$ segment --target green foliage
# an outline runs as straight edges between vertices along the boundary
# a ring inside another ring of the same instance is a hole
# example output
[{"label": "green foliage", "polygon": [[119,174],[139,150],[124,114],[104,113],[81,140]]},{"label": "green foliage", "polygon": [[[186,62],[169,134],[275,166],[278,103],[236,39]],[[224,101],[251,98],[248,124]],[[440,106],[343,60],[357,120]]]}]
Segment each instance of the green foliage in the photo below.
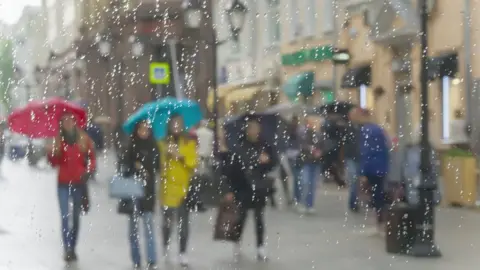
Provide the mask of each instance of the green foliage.
[{"label": "green foliage", "polygon": [[10,90],[13,85],[14,75],[14,68],[13,49],[13,45],[11,40],[6,39],[4,40],[0,40],[0,102],[8,108],[9,102],[9,94]]}]

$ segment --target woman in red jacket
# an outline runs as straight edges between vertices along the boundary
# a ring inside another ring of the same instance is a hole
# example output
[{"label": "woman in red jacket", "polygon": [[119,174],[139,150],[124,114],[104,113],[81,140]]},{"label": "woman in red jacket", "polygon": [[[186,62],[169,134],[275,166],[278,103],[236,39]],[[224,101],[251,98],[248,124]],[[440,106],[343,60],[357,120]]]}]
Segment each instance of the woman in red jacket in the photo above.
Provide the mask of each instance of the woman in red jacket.
[{"label": "woman in red jacket", "polygon": [[[93,142],[83,130],[77,126],[76,120],[74,116],[70,114],[65,114],[60,121],[60,132],[55,140],[53,145],[47,146],[48,160],[51,165],[58,168],[58,196],[61,215],[62,227],[62,238],[64,249],[64,258],[67,262],[76,260],[77,258],[75,251],[79,228],[79,221],[82,209],[82,204],[85,198],[87,190],[86,183],[95,170],[96,163]],[[69,224],[69,209],[70,211],[69,203],[71,199],[73,202],[73,224]]]}]

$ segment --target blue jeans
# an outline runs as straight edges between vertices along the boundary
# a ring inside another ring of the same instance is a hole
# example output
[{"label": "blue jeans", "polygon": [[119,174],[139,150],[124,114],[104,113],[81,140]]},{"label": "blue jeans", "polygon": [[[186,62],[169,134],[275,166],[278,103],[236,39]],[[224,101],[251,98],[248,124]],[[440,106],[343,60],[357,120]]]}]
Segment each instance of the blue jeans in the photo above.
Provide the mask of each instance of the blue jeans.
[{"label": "blue jeans", "polygon": [[317,164],[304,164],[302,168],[302,183],[301,202],[305,207],[309,208],[313,208],[315,199],[316,187],[316,183],[321,170],[321,166]]},{"label": "blue jeans", "polygon": [[155,228],[154,223],[154,216],[152,212],[145,212],[141,214],[134,210],[134,214],[129,217],[129,235],[131,254],[133,263],[137,265],[141,265],[141,259],[139,243],[139,231],[138,220],[141,218],[143,221],[144,227],[147,252],[147,258],[149,264],[156,264],[157,262],[155,236],[154,232]]},{"label": "blue jeans", "polygon": [[297,162],[296,158],[288,158],[289,166],[293,175],[293,180],[292,178],[293,185],[293,189],[294,195],[293,193],[293,198],[296,203],[299,203],[301,199],[301,192],[302,188],[301,179],[301,167]]},{"label": "blue jeans", "polygon": [[359,175],[359,167],[358,162],[355,161],[351,159],[348,159],[345,161],[346,165],[346,171],[348,184],[350,185],[349,190],[349,208],[353,210],[357,208],[358,206],[358,184],[357,186],[358,180],[357,182]]},{"label": "blue jeans", "polygon": [[[74,251],[77,243],[78,236],[82,202],[82,197],[84,192],[83,185],[67,185],[59,184],[57,189],[61,216],[62,236],[62,240],[65,252]],[[73,211],[72,224],[70,224],[70,198],[73,202]]]}]

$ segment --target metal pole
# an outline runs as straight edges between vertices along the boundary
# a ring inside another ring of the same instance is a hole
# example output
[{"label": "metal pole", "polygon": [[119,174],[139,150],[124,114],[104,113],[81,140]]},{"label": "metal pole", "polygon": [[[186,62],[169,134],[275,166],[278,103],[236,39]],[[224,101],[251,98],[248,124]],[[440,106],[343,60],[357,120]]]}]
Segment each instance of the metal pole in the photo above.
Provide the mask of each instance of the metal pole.
[{"label": "metal pole", "polygon": [[124,92],[123,72],[124,64],[121,60],[118,64],[118,70],[117,70],[120,74],[119,73],[118,87],[119,91],[117,100],[118,104],[119,117],[118,118],[118,126],[120,127],[122,124],[124,120],[124,103],[123,105],[124,96],[123,98]]},{"label": "metal pole", "polygon": [[184,92],[182,91],[178,67],[177,58],[177,41],[169,38],[168,43],[169,49],[171,57],[172,63],[172,72],[174,84],[176,98],[179,99],[184,99],[185,97]]},{"label": "metal pole", "polygon": [[213,107],[212,111],[214,120],[214,140],[213,151],[214,157],[217,157],[219,153],[219,136],[218,132],[219,128],[219,122],[218,101],[218,92],[217,69],[217,51],[218,45],[215,33],[213,31],[215,30],[211,29],[214,36],[212,47],[213,53],[213,71],[214,73],[212,77],[213,97]]},{"label": "metal pole", "polygon": [[416,236],[410,254],[417,257],[440,257],[441,253],[435,243],[434,237],[435,229],[435,220],[434,216],[435,212],[434,196],[434,192],[437,188],[436,177],[432,174],[430,157],[431,153],[431,147],[429,141],[429,126],[428,87],[428,38],[427,27],[428,23],[427,0],[422,0],[418,2],[420,11],[421,21],[420,42],[421,40],[421,72],[420,76],[421,90],[421,163],[420,167],[421,175],[420,183],[418,187],[419,195],[419,204],[416,212],[415,225]]},{"label": "metal pole", "polygon": [[[334,14],[333,19],[334,17],[333,24],[333,32],[335,36],[334,35],[333,48],[331,49],[335,49],[337,47],[339,36],[337,17],[337,0],[333,0],[333,8]],[[337,65],[332,60],[332,81],[334,101],[336,101],[338,96],[337,89]]]},{"label": "metal pole", "polygon": [[466,107],[466,118],[468,126],[473,124],[473,103],[475,99],[473,97],[473,89],[472,84],[473,82],[471,70],[471,57],[472,53],[471,38],[471,20],[470,22],[471,14],[471,0],[464,0],[464,44],[465,52],[464,50],[465,80],[465,85]]}]

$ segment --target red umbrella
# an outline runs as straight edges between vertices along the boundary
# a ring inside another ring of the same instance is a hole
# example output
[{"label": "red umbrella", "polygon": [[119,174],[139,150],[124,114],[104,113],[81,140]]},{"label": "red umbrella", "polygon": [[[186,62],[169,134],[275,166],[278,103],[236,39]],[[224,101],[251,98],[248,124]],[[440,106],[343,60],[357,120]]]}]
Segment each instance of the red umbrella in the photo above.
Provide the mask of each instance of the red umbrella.
[{"label": "red umbrella", "polygon": [[59,131],[59,121],[64,114],[71,114],[75,116],[77,123],[81,128],[85,128],[87,121],[87,114],[84,108],[60,98],[53,98],[41,101],[33,101],[27,104],[25,107],[14,110],[8,117],[8,125],[11,131],[15,132],[34,138],[42,138],[55,137]]}]

